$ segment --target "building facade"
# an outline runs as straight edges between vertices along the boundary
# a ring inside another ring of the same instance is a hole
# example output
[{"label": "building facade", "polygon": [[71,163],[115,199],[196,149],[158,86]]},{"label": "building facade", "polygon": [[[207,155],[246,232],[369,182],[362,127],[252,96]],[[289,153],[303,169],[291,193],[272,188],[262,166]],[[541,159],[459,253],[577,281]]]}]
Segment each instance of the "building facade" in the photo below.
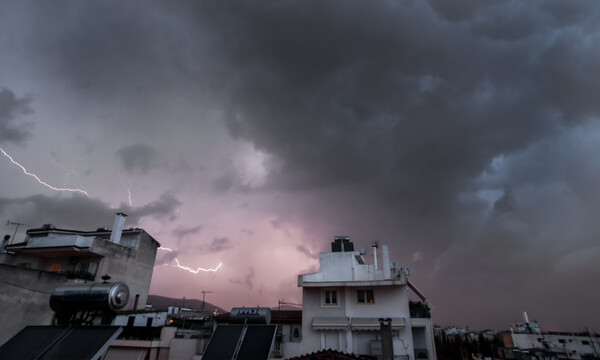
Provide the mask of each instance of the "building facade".
[{"label": "building facade", "polygon": [[126,215],[118,213],[112,230],[101,228],[94,231],[85,231],[61,229],[49,224],[39,228],[28,230],[24,241],[5,245],[0,254],[0,296],[4,306],[0,313],[0,320],[5,328],[0,337],[0,345],[27,325],[50,325],[54,314],[49,306],[49,297],[54,289],[66,283],[100,282],[103,275],[108,274],[112,281],[122,281],[128,285],[130,293],[129,300],[123,310],[143,309],[147,300],[157,249],[160,245],[156,240],[142,229],[122,229]]},{"label": "building facade", "polygon": [[[413,289],[418,295],[423,296],[409,281],[406,269],[398,268],[389,261],[389,251],[386,245],[381,246],[381,270],[377,263],[377,254],[378,248],[374,245],[374,264],[367,264],[364,257],[366,250],[354,251],[354,246],[348,237],[336,237],[332,245],[332,251],[320,254],[320,271],[315,273],[299,275],[298,286],[302,288],[303,297],[302,332],[302,353],[309,353],[329,349],[350,353],[383,357],[388,357],[391,350],[395,359],[436,359],[431,319],[426,317],[412,317],[409,302],[409,289]],[[387,336],[382,325],[391,330]]]}]

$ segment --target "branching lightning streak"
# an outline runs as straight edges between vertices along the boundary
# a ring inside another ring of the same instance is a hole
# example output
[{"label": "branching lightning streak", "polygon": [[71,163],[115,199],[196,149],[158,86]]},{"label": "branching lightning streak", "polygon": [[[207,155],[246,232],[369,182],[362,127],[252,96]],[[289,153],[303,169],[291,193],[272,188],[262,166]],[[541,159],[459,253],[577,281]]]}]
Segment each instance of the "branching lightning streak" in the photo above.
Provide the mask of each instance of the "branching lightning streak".
[{"label": "branching lightning streak", "polygon": [[41,180],[38,176],[34,174],[29,172],[26,168],[19,163],[15,161],[12,157],[1,148],[0,147],[0,152],[9,159],[12,163],[20,168],[25,174],[34,178],[37,182],[46,187],[52,190],[57,191],[78,192],[90,197],[90,195],[84,190],[76,188],[59,188],[52,186],[45,182]]},{"label": "branching lightning streak", "polygon": [[186,266],[180,265],[180,264],[177,258],[175,258],[175,260],[177,264],[176,266],[181,269],[186,270],[192,273],[196,274],[201,271],[206,272],[215,272],[219,270],[222,265],[222,263],[218,263],[220,264],[215,268],[211,269],[207,269],[199,267],[195,270],[190,268]]},{"label": "branching lightning streak", "polygon": [[[221,262],[217,267],[211,269],[211,268],[206,269],[204,268],[199,267],[195,270],[187,266],[181,265],[178,260],[179,259],[175,258],[176,265],[170,265],[190,272],[194,274],[198,274],[200,271],[205,272],[215,272],[217,271],[221,268],[222,264]],[[173,250],[169,248],[163,247],[158,247],[158,250],[168,251],[169,252],[173,252]]]},{"label": "branching lightning streak", "polygon": [[133,207],[132,196],[131,189],[133,180],[130,180],[129,185],[130,186],[126,186],[121,175],[119,175],[119,176],[121,183],[127,192],[128,194],[129,207]]},{"label": "branching lightning streak", "polygon": [[46,153],[53,164],[61,169],[66,172],[66,178],[64,186],[69,186],[71,174],[75,174],[76,177],[80,185],[81,186],[82,186],[82,182],[81,178],[76,170],[70,169],[57,162],[57,161],[52,154],[48,151],[46,151]]}]

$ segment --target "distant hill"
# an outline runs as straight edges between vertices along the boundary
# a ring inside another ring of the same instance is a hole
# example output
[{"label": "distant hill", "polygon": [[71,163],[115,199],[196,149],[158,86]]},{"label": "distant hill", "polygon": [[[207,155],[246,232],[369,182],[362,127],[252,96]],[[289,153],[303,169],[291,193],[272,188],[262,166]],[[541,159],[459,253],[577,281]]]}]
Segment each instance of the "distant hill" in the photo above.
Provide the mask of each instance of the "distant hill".
[{"label": "distant hill", "polygon": [[[198,311],[202,311],[202,300],[193,299],[172,298],[156,295],[148,295],[148,304],[152,305],[152,310],[167,310],[169,306],[174,306],[179,307],[190,308]],[[216,308],[221,313],[229,312],[229,310],[226,310],[206,301],[204,307],[204,312],[213,312]]]}]

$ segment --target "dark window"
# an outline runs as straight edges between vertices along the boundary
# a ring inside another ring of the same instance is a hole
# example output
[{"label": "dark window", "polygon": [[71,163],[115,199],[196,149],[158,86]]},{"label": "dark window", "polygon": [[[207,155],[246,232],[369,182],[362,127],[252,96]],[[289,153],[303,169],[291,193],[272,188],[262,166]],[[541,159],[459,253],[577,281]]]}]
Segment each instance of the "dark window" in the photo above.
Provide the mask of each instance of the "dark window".
[{"label": "dark window", "polygon": [[357,299],[358,303],[374,303],[374,293],[372,289],[367,289],[365,290],[357,290]]},{"label": "dark window", "polygon": [[585,345],[590,345],[590,342],[586,340],[582,340],[582,344]]},{"label": "dark window", "polygon": [[558,339],[559,343],[565,344],[566,342],[566,340],[564,339],[559,339],[559,341]]},{"label": "dark window", "polygon": [[323,295],[323,304],[326,305],[336,305],[338,304],[337,299],[337,290],[324,290]]},{"label": "dark window", "polygon": [[295,338],[299,338],[300,335],[299,330],[298,328],[294,328],[293,333],[293,337]]}]

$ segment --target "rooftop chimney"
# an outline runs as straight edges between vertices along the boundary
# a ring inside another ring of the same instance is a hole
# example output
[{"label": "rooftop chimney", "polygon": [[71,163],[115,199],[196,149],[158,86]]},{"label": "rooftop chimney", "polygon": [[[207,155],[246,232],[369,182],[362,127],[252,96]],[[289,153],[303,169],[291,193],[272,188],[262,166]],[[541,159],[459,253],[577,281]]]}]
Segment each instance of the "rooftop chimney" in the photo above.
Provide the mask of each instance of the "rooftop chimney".
[{"label": "rooftop chimney", "polygon": [[127,216],[126,214],[119,212],[120,213],[116,213],[116,215],[114,223],[111,234],[110,240],[111,242],[119,244],[120,242],[125,220]]},{"label": "rooftop chimney", "polygon": [[377,242],[373,242],[372,247],[373,247],[374,265],[375,270],[378,270],[377,251],[377,249],[378,245]]},{"label": "rooftop chimney", "polygon": [[391,279],[391,269],[390,264],[389,249],[387,245],[381,245],[382,261],[383,272],[383,276],[385,280]]}]

